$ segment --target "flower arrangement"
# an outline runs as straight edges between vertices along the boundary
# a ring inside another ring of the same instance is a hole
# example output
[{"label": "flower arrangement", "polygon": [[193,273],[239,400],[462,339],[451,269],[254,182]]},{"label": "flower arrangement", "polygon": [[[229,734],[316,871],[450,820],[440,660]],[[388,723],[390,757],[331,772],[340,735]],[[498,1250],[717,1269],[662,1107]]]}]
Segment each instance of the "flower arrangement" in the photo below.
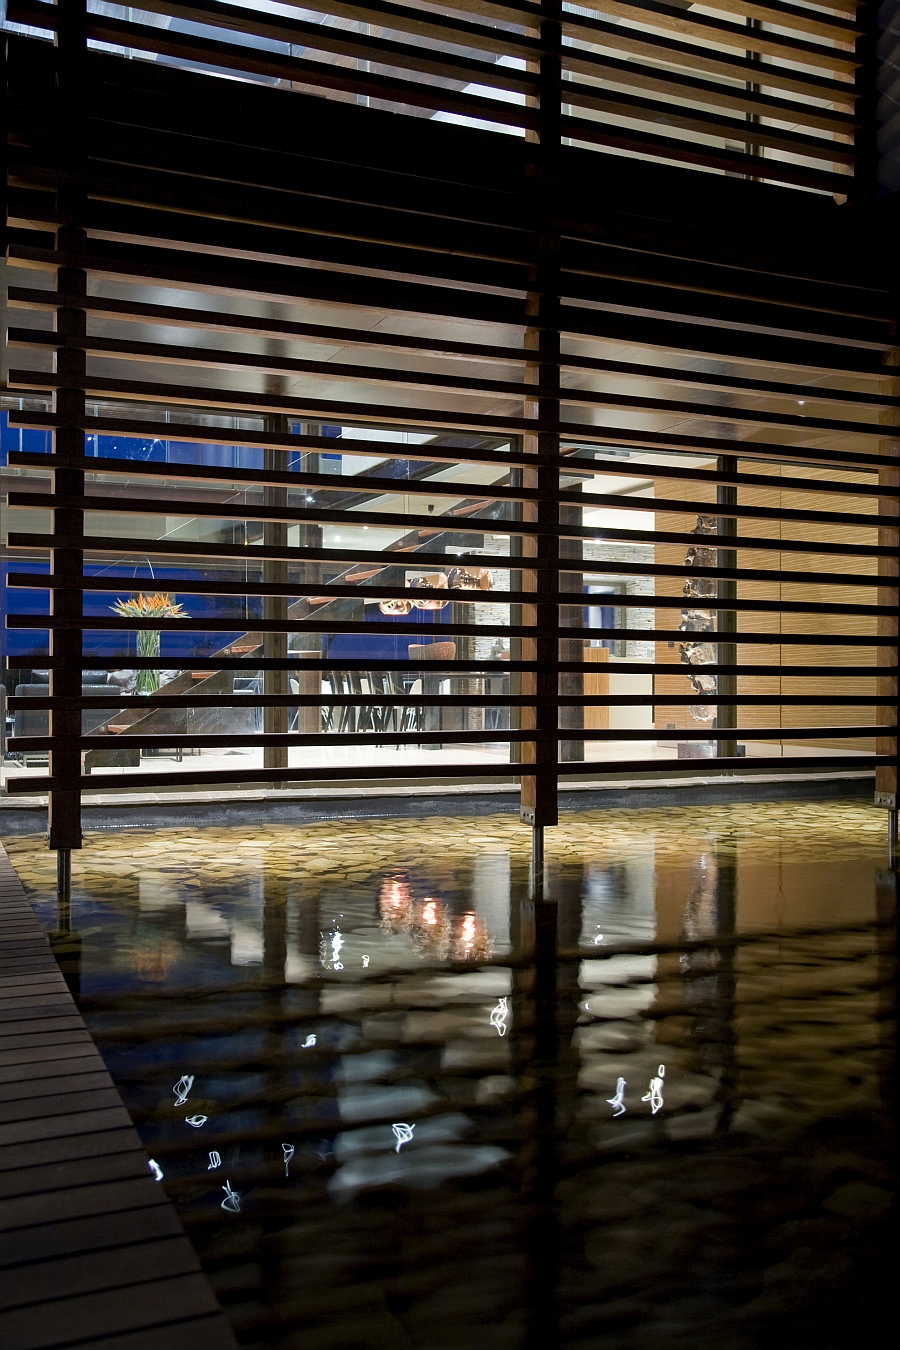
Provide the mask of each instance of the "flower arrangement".
[{"label": "flower arrangement", "polygon": [[[156,619],[188,617],[179,603],[175,602],[170,594],[157,592],[146,596],[142,592],[137,598],[119,599],[110,607],[116,614],[126,618],[152,618]],[[158,657],[160,652],[160,632],[152,629],[137,630],[137,654],[141,657]],[[142,669],[137,672],[135,689],[138,694],[152,694],[160,688],[159,671],[150,669]]]}]

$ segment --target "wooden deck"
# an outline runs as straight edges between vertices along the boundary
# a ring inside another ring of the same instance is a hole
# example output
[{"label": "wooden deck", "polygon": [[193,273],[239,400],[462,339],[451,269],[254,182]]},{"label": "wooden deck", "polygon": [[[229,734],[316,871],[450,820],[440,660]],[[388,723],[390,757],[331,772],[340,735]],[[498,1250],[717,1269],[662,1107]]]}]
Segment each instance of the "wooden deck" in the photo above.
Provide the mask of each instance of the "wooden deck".
[{"label": "wooden deck", "polygon": [[82,1020],[7,855],[0,846],[0,1345],[3,1350],[48,1350],[66,1347],[108,1350],[235,1350],[237,1344],[162,1186],[151,1178],[146,1152]]}]

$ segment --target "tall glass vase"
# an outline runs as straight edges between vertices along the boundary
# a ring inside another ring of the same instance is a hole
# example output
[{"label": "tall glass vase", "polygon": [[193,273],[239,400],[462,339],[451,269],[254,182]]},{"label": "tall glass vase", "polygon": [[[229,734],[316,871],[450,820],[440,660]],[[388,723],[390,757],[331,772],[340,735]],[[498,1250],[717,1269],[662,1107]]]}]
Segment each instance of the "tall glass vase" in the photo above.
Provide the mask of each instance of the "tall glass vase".
[{"label": "tall glass vase", "polygon": [[[160,652],[160,632],[153,630],[142,630],[137,632],[137,654],[141,657],[158,657]],[[160,687],[159,671],[154,669],[140,669],[137,673],[135,688],[137,694],[154,694]]]}]

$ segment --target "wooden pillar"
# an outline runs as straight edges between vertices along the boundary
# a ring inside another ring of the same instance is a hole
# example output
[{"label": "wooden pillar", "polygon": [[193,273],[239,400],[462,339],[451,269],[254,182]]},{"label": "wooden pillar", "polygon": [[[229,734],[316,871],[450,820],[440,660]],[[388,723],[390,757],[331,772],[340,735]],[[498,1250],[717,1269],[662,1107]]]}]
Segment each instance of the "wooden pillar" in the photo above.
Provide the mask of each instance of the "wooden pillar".
[{"label": "wooden pillar", "polygon": [[[535,467],[523,470],[523,486],[538,490],[538,500],[523,505],[523,518],[538,525],[537,533],[523,538],[522,589],[535,592],[535,603],[522,606],[522,620],[536,635],[522,640],[522,658],[536,663],[536,671],[522,675],[522,693],[533,697],[534,703],[521,709],[521,728],[541,733],[532,741],[522,742],[521,820],[538,828],[557,824],[559,644],[557,636],[560,609],[554,598],[559,589],[559,489],[560,353],[559,311],[560,236],[553,217],[558,197],[561,101],[561,2],[546,0],[541,4],[539,127],[536,140],[529,133],[526,168],[534,237],[530,284],[526,299],[525,347],[540,359],[526,364],[525,382],[535,387],[535,398],[526,400],[525,415],[534,420],[535,430],[523,436],[523,449],[535,459]],[[541,768],[541,774],[527,775],[529,763]],[[539,566],[527,569],[528,558],[533,558]]]},{"label": "wooden pillar", "polygon": [[[560,592],[572,592],[577,599],[573,605],[560,605],[560,627],[582,628],[584,624],[583,588],[583,572],[568,570],[573,562],[583,560],[583,542],[581,538],[563,537],[560,541],[560,559],[567,569],[559,574]],[[576,733],[575,738],[562,740],[559,744],[559,758],[561,762],[583,761],[585,757],[585,743],[583,737],[576,734],[585,728],[585,710],[582,705],[562,706],[559,711],[559,729]],[[559,643],[559,659],[564,662],[582,662],[585,658],[585,640],[581,638],[562,638]],[[559,691],[561,695],[579,696],[584,693],[585,681],[583,672],[564,672],[559,675]],[[580,526],[583,520],[583,507],[566,505],[559,508],[561,525]]]},{"label": "wooden pillar", "polygon": [[[263,597],[263,657],[287,661],[288,652],[288,636],[286,632],[265,632],[265,620],[286,620],[288,611],[288,599],[286,595]],[[280,669],[264,669],[263,688],[265,694],[286,696],[289,691],[289,674],[286,666]],[[265,707],[263,711],[263,728],[266,733],[286,733],[288,729],[288,709],[286,704],[278,707]],[[265,558],[263,562],[263,582],[286,584],[288,580],[288,564],[286,560]],[[267,521],[264,525],[264,545],[272,547],[287,548],[288,523]],[[264,768],[288,768],[288,746],[266,746],[264,750]],[[283,449],[267,447],[264,451],[264,467],[268,472],[286,469],[287,453]],[[267,486],[263,491],[266,506],[287,507],[287,487]],[[289,421],[284,414],[265,414],[265,431],[286,435]],[[271,786],[284,788],[284,781],[277,781]]]},{"label": "wooden pillar", "polygon": [[[737,705],[733,704],[718,704],[716,720],[716,730],[734,730],[737,726]],[[720,609],[717,614],[716,627],[719,635],[734,634],[737,630],[737,616],[735,611]],[[737,662],[737,644],[726,640],[717,643],[717,664],[734,666]],[[730,674],[717,676],[716,688],[718,695],[735,698],[737,694],[737,676]],[[717,505],[724,507],[737,505],[737,485],[719,484],[717,488]],[[737,581],[720,577],[717,584],[718,599],[735,599],[737,595]],[[719,568],[737,569],[737,551],[733,548],[719,548],[717,563]],[[718,519],[718,534],[737,538],[737,520],[733,517],[721,514]],[[717,742],[717,756],[734,759],[737,755],[737,737]],[[717,461],[717,467],[720,472],[737,473],[738,460],[733,456],[720,456]]]},{"label": "wooden pillar", "polygon": [[[294,651],[303,651],[303,657],[298,662],[296,673],[300,694],[308,696],[320,695],[323,673],[320,669],[304,669],[303,659],[321,658],[323,647],[322,633],[309,631],[293,636]],[[318,584],[322,579],[322,563],[318,560],[306,560],[304,550],[308,548],[321,548],[323,543],[323,530],[321,525],[313,523],[301,523],[298,528],[298,546],[297,557],[302,565],[298,569],[298,578],[308,584]],[[317,705],[299,707],[296,731],[301,734],[319,734],[322,730],[322,707]],[[320,456],[317,451],[301,454],[301,470],[311,474],[320,472]],[[319,424],[307,424],[301,429],[309,436],[322,434]],[[314,614],[318,607],[309,607]],[[315,502],[315,491],[310,494]]]},{"label": "wooden pillar", "polygon": [[[63,300],[55,315],[57,339],[54,410],[60,420],[54,429],[55,493],[58,498],[82,499],[86,475],[74,464],[84,456],[84,436],[86,357],[82,343],[86,335],[86,312],[77,302],[87,294],[87,275],[83,264],[88,240],[83,226],[85,201],[82,173],[84,149],[82,137],[83,60],[86,49],[86,0],[68,0],[58,8],[59,26],[56,37],[60,125],[65,130],[61,147],[70,182],[56,190],[58,271],[56,275],[57,289]],[[51,615],[68,626],[50,632],[50,694],[75,701],[73,706],[50,713],[50,776],[66,785],[51,788],[48,812],[48,847],[64,852],[82,847],[80,774],[82,769],[80,700],[82,687],[83,551],[75,544],[84,534],[84,510],[66,505],[53,510]]]},{"label": "wooden pillar", "polygon": [[[878,635],[881,640],[894,639],[891,645],[878,647],[877,664],[892,668],[890,672],[878,677],[876,683],[877,695],[882,701],[877,709],[877,725],[897,727],[898,678],[896,673],[898,662],[898,618],[894,615],[879,615],[877,622]],[[878,588],[878,603],[882,606],[898,606],[898,586],[900,531],[896,525],[880,527],[878,533],[879,546],[892,548],[892,555],[878,558],[878,571],[887,584]],[[896,734],[876,738],[877,754],[894,756],[895,763],[876,767],[875,798],[877,804],[888,808],[892,815],[892,830],[895,830],[897,803],[897,738]],[[896,493],[900,482],[900,471],[892,467],[879,469],[879,485]],[[878,498],[879,515],[898,517],[899,505],[897,495]],[[886,446],[886,453],[895,453],[894,445]]]}]

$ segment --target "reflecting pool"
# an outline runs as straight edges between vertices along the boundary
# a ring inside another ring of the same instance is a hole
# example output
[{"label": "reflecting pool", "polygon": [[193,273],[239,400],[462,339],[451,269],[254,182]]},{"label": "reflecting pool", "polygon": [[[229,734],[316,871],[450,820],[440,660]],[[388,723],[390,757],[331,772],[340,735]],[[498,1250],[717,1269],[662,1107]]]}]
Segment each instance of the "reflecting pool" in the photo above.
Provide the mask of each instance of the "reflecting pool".
[{"label": "reflecting pool", "polygon": [[884,813],[851,800],[576,813],[548,834],[543,894],[529,880],[530,832],[511,817],[337,820],[291,826],[91,832],[74,864],[71,910],[57,912],[54,859],[38,834],[5,841],[93,1033],[242,1345],[314,1350],[409,1350],[695,1347],[847,1347],[884,1324],[893,1280],[895,873],[888,864]]}]

